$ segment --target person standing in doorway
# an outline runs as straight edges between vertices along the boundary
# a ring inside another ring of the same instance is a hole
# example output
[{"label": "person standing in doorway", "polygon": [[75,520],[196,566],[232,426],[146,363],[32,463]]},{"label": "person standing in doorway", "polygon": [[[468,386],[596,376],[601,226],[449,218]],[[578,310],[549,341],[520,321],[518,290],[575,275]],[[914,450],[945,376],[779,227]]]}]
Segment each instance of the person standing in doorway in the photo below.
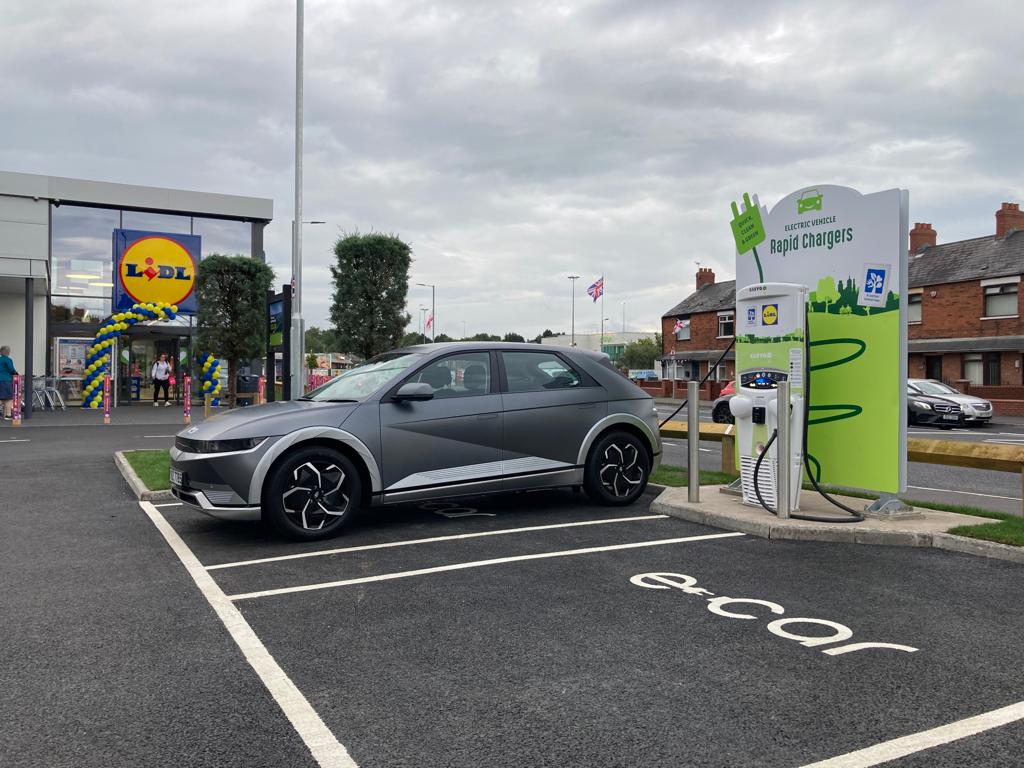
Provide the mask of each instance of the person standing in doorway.
[{"label": "person standing in doorway", "polygon": [[155,408],[159,406],[158,400],[161,387],[163,390],[165,408],[171,405],[169,398],[169,380],[173,372],[172,365],[168,362],[166,354],[161,354],[159,358],[153,365],[151,373],[151,377],[153,380],[153,404]]},{"label": "person standing in doorway", "polygon": [[17,372],[10,356],[10,346],[0,346],[0,403],[2,403],[2,419],[8,421],[12,420],[13,397],[13,377]]}]

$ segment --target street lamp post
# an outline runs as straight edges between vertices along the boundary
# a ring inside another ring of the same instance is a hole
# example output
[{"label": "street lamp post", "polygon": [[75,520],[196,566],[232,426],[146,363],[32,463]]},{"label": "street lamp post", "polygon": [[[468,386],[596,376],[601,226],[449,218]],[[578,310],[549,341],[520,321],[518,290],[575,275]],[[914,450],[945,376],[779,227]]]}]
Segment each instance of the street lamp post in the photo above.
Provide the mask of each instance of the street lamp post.
[{"label": "street lamp post", "polygon": [[426,307],[421,305],[419,308],[420,316],[420,342],[425,344],[424,323],[424,316],[427,309]]},{"label": "street lamp post", "polygon": [[435,343],[437,323],[435,299],[435,285],[423,283],[416,283],[416,285],[424,287],[430,287],[432,300],[431,307],[431,343]]},{"label": "street lamp post", "polygon": [[302,315],[302,291],[301,226],[295,223],[302,221],[302,169],[303,147],[303,53],[304,31],[304,0],[297,0],[296,5],[295,142],[294,193],[294,214],[292,230],[292,319],[290,331],[292,335],[291,354],[291,397],[295,399],[303,395],[304,389],[303,373],[305,364],[304,347],[304,333]]},{"label": "street lamp post", "polygon": [[462,322],[463,332],[462,337],[463,341],[466,337],[466,322],[464,319]]},{"label": "street lamp post", "polygon": [[567,278],[571,281],[572,291],[571,314],[571,346],[575,348],[575,333],[574,316],[575,294],[575,281],[581,276],[577,275],[571,275]]}]

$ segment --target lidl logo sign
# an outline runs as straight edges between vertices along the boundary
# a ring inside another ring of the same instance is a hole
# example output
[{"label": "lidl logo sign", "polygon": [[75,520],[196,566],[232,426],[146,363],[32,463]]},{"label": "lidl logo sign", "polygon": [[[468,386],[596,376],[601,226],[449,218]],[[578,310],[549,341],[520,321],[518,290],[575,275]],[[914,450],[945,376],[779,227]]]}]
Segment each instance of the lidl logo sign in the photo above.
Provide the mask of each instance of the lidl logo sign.
[{"label": "lidl logo sign", "polygon": [[762,306],[762,324],[766,326],[774,326],[778,324],[778,304],[767,304]]},{"label": "lidl logo sign", "polygon": [[132,304],[142,302],[161,302],[177,306],[179,313],[194,314],[197,308],[194,291],[200,248],[200,236],[125,230],[114,230],[115,310],[130,308]]}]

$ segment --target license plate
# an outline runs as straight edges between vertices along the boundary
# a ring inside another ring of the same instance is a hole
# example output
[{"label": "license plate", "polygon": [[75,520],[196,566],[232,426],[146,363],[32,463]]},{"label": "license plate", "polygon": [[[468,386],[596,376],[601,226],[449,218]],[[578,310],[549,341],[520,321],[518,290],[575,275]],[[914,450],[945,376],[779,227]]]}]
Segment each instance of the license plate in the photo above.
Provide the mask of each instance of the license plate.
[{"label": "license plate", "polygon": [[959,416],[954,414],[947,414],[942,416],[943,420],[957,421],[959,420]]},{"label": "license plate", "polygon": [[184,485],[183,476],[183,472],[177,469],[171,468],[170,471],[170,481],[171,485],[181,487]]}]

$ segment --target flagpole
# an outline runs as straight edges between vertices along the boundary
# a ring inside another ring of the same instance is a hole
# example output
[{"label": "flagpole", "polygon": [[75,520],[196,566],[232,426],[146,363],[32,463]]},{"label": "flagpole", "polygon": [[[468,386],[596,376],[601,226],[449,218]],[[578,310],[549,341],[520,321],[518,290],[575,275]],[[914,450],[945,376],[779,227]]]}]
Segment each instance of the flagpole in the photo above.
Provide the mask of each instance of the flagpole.
[{"label": "flagpole", "polygon": [[603,274],[601,279],[602,283],[601,304],[601,328],[599,344],[599,351],[603,351],[604,318],[604,301],[605,289],[604,278]]}]

